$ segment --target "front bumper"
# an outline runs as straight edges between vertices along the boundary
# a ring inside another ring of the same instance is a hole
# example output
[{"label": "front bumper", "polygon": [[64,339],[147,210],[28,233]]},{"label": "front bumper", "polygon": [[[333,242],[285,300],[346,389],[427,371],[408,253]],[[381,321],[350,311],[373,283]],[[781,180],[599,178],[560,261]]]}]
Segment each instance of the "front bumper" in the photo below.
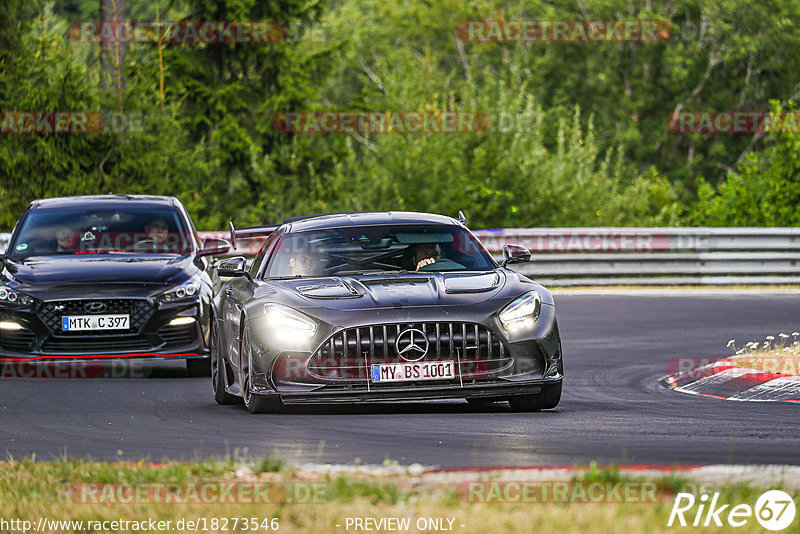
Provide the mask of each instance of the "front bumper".
[{"label": "front bumper", "polygon": [[286,404],[321,404],[367,402],[396,402],[422,400],[435,400],[477,398],[488,398],[500,400],[519,395],[538,394],[543,387],[560,384],[563,377],[559,375],[542,379],[519,382],[471,384],[462,386],[452,385],[385,387],[356,391],[341,389],[331,390],[323,388],[310,392],[281,393],[269,392],[259,388],[254,388],[251,393],[263,397],[278,397]]},{"label": "front bumper", "polygon": [[[545,386],[562,382],[563,369],[560,339],[553,306],[543,306],[542,312],[534,327],[526,331],[507,335],[493,316],[477,321],[475,315],[448,318],[453,321],[472,320],[466,330],[467,336],[452,338],[452,329],[440,344],[436,342],[440,328],[430,340],[430,347],[437,349],[425,361],[453,360],[456,365],[456,378],[438,381],[413,381],[398,383],[372,383],[363,369],[377,363],[403,363],[393,360],[391,349],[387,359],[375,361],[373,347],[380,346],[382,338],[391,346],[397,339],[380,324],[371,326],[361,324],[327,328],[307,350],[287,350],[286,344],[270,342],[268,337],[251,344],[253,358],[250,373],[251,393],[260,396],[278,396],[287,404],[346,402],[392,402],[396,401],[491,397],[498,398],[537,393]],[[458,347],[476,349],[479,344],[486,355],[489,345],[488,358],[497,358],[499,343],[503,345],[503,362],[498,368],[481,367],[481,358],[468,362],[463,360],[465,352],[440,351],[451,341]],[[328,346],[328,358],[352,370],[352,375],[338,375],[329,378],[309,371],[311,365]],[[398,323],[419,328],[426,336],[432,334],[432,325],[440,316],[435,309],[421,314],[418,309],[416,314],[422,321],[400,320],[389,311],[382,315],[396,328]],[[341,344],[342,332],[351,332],[362,331],[354,343],[347,341]],[[471,372],[463,372],[467,363],[479,365]],[[352,347],[345,352],[346,363],[339,360],[344,346]],[[248,326],[257,328],[258,322],[254,321]],[[288,362],[301,363],[292,366]],[[476,333],[471,335],[473,326]]]},{"label": "front bumper", "polygon": [[[36,310],[16,310],[0,309],[0,321],[17,323],[21,328],[14,330],[0,329],[0,362],[44,361],[55,360],[61,361],[122,360],[164,358],[208,358],[207,337],[207,327],[203,323],[203,315],[200,302],[184,303],[174,306],[149,309],[141,317],[141,324],[125,332],[107,332],[71,333],[61,332],[45,307],[49,304],[45,301]],[[191,316],[195,322],[182,325],[168,325],[173,318]],[[140,312],[132,310],[132,314]]]}]

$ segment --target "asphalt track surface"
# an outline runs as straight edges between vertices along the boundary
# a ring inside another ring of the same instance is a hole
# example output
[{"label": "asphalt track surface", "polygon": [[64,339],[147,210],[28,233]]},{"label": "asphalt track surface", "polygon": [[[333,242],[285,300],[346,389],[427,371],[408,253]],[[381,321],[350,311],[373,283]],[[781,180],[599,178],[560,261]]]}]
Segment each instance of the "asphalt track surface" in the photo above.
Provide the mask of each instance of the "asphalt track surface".
[{"label": "asphalt track surface", "polygon": [[479,466],[582,465],[590,462],[630,464],[800,464],[800,405],[792,403],[745,403],[698,397],[669,391],[657,382],[670,370],[670,359],[678,357],[721,357],[729,355],[725,345],[731,337],[741,342],[800,329],[800,294],[723,293],[712,295],[676,295],[562,294],[555,296],[565,357],[566,377],[562,402],[556,410],[537,413],[512,413],[504,403],[480,409],[461,401],[348,407],[302,407],[287,414],[251,416],[242,406],[217,406],[211,397],[209,379],[187,378],[181,362],[155,364],[148,378],[60,379],[0,379],[0,450],[17,458],[32,456],[47,460],[66,456],[96,459],[149,460],[278,456],[295,463],[382,463],[386,458],[404,463],[454,467]]}]

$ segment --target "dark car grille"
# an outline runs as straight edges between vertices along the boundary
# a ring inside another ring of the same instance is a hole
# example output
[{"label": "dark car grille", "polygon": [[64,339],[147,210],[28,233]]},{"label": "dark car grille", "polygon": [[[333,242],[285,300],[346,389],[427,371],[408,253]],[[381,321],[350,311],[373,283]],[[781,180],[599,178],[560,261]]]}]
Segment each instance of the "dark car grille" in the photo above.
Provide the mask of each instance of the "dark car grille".
[{"label": "dark car grille", "polygon": [[68,335],[51,337],[43,344],[42,353],[60,353],[91,354],[125,352],[160,350],[166,350],[194,343],[197,339],[197,328],[195,323],[187,325],[167,326],[160,329],[157,335],[136,335],[122,336],[106,333],[105,337]]},{"label": "dark car grille", "polygon": [[396,342],[399,334],[413,328],[423,332],[428,342],[428,353],[419,360],[424,362],[451,360],[455,362],[461,380],[470,380],[494,378],[514,365],[514,361],[504,343],[486,327],[475,323],[453,322],[428,322],[424,323],[398,323],[350,328],[334,334],[314,353],[308,364],[308,372],[313,378],[325,380],[366,380],[368,365],[384,363],[403,363],[407,361],[399,355]]},{"label": "dark car grille", "polygon": [[6,350],[18,352],[26,352],[30,351],[36,336],[32,331],[26,329],[9,331],[5,330],[0,331],[0,346]]},{"label": "dark car grille", "polygon": [[42,353],[61,353],[90,354],[111,353],[131,351],[148,351],[154,348],[153,344],[146,337],[140,336],[122,338],[110,336],[106,333],[106,338],[99,338],[95,336],[65,337],[51,337],[43,344]]},{"label": "dark car grille", "polygon": [[[61,328],[61,316],[81,315],[126,314],[130,315],[130,328],[126,330],[115,330],[114,334],[138,334],[153,314],[153,308],[146,299],[88,299],[86,300],[75,300],[53,301],[44,303],[40,312],[42,320],[54,335],[79,336],[83,338],[98,337],[109,338],[109,331],[94,331],[63,332]],[[86,305],[95,302],[101,302],[105,305],[105,309],[97,314],[86,311]]]}]

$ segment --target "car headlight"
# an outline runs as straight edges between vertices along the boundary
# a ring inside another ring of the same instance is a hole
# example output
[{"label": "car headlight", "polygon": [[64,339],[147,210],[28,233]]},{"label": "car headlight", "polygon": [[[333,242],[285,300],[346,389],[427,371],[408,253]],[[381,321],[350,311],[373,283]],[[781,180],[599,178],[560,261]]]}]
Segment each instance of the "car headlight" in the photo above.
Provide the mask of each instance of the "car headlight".
[{"label": "car headlight", "polygon": [[28,306],[34,302],[34,298],[14,290],[7,286],[0,286],[0,305],[7,304],[5,305]]},{"label": "car headlight", "polygon": [[269,327],[281,335],[291,337],[298,335],[310,338],[317,332],[317,323],[309,317],[291,308],[277,304],[265,304],[264,308],[266,320]]},{"label": "car headlight", "polygon": [[194,298],[200,292],[200,276],[195,276],[173,288],[159,295],[158,299],[162,302],[166,303]]},{"label": "car headlight", "polygon": [[499,314],[499,318],[504,327],[508,331],[514,331],[527,326],[531,326],[535,323],[539,316],[541,311],[541,299],[539,295],[536,291],[530,291],[520,296],[503,309]]}]

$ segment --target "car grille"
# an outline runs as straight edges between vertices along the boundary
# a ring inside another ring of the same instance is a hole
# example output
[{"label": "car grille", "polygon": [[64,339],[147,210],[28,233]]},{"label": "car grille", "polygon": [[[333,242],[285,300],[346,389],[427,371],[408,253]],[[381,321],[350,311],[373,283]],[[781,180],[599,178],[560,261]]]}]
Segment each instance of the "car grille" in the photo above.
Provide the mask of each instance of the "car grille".
[{"label": "car grille", "polygon": [[36,337],[32,331],[25,329],[20,330],[11,330],[13,331],[4,330],[0,331],[0,346],[6,350],[20,352],[29,352]]},{"label": "car grille", "polygon": [[495,378],[514,365],[514,361],[504,343],[486,327],[475,323],[457,322],[427,322],[423,323],[398,323],[368,326],[345,329],[331,336],[312,356],[308,364],[308,373],[314,378],[327,381],[366,380],[368,366],[372,364],[407,362],[398,354],[397,343],[398,335],[409,329],[415,329],[425,334],[428,342],[428,353],[418,361],[424,362],[453,360],[462,380],[474,380]]},{"label": "car grille", "polygon": [[93,336],[69,337],[51,337],[43,344],[42,353],[63,353],[88,354],[111,353],[133,351],[147,351],[153,349],[153,345],[147,338],[140,336],[121,338],[110,336],[106,333],[107,338],[100,338]]},{"label": "car grille", "polygon": [[[61,316],[78,315],[124,314],[130,315],[130,328],[126,330],[115,330],[113,334],[138,334],[153,314],[153,308],[147,300],[143,299],[92,299],[90,300],[70,300],[45,302],[40,312],[41,318],[50,331],[57,335],[78,336],[82,338],[98,337],[109,338],[109,331],[100,330],[96,331],[63,332],[61,328]],[[85,306],[94,302],[102,302],[107,307],[100,313],[94,313],[87,312]]]},{"label": "car grille", "polygon": [[73,336],[51,337],[43,344],[42,353],[61,353],[90,354],[160,350],[166,350],[195,343],[196,333],[195,325],[182,325],[162,328],[158,336],[150,335],[141,335],[122,337],[107,334],[106,338],[100,338],[96,336]]}]

